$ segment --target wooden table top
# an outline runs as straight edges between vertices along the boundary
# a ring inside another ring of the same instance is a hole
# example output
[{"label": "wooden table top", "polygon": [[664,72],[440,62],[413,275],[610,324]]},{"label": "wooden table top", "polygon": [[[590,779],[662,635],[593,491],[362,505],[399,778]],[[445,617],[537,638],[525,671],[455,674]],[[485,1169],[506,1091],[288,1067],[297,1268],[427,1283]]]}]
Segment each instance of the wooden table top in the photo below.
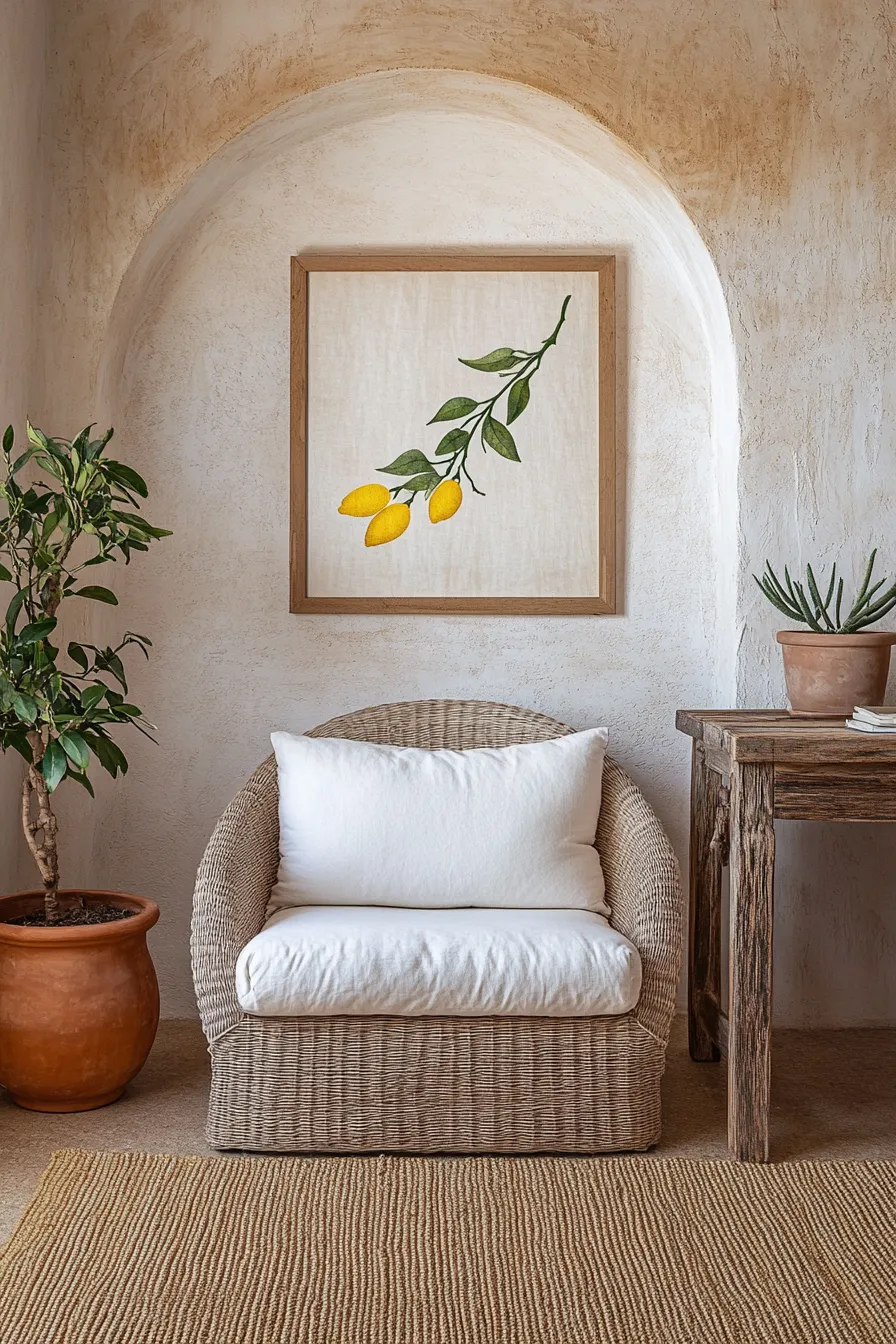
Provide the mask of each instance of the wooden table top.
[{"label": "wooden table top", "polygon": [[896,734],[872,734],[845,728],[845,718],[815,719],[799,718],[784,710],[679,710],[676,715],[676,727],[683,733],[728,756],[731,761],[816,764],[875,763],[896,768]]}]

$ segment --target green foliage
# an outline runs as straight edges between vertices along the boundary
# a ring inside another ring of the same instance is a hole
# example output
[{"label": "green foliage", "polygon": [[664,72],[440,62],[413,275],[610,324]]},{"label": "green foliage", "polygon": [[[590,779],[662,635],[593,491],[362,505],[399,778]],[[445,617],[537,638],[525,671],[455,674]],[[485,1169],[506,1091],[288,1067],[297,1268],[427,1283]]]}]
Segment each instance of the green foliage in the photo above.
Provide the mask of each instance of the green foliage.
[{"label": "green foliage", "polygon": [[377,469],[383,473],[402,475],[414,474],[430,470],[430,463],[423,453],[417,450],[412,450],[402,454],[385,467]]},{"label": "green foliage", "polygon": [[526,358],[525,353],[515,352],[511,347],[501,347],[478,359],[470,360],[460,359],[459,362],[478,371],[489,372],[500,372],[509,370]]},{"label": "green foliage", "polygon": [[847,615],[842,617],[844,579],[838,576],[836,563],[832,566],[824,599],[811,566],[807,565],[805,583],[792,579],[785,565],[783,584],[768,562],[761,578],[755,575],[754,579],[768,600],[789,619],[808,626],[813,632],[847,634],[856,633],[884,618],[896,605],[896,582],[887,587],[888,579],[871,583],[877,552],[875,548],[868,559],[859,592]]},{"label": "green foliage", "polygon": [[485,443],[501,456],[509,460],[519,462],[519,457],[514,440],[509,430],[499,421],[489,416],[483,421],[482,436]]},{"label": "green foliage", "polygon": [[458,396],[450,399],[441,407],[428,423],[431,424],[443,421],[449,421],[468,415],[476,409],[478,403],[470,397]]},{"label": "green foliage", "polygon": [[447,432],[439,443],[436,449],[436,456],[441,456],[458,453],[466,447],[470,438],[470,433],[456,426]]},{"label": "green foliage", "polygon": [[[444,434],[433,455],[450,460],[437,463],[430,461],[419,449],[406,452],[378,471],[408,477],[403,483],[390,489],[396,500],[402,492],[408,492],[410,504],[419,491],[427,498],[443,480],[466,478],[474,493],[482,495],[474,483],[467,465],[468,453],[474,438],[478,433],[483,450],[490,449],[506,460],[518,463],[520,458],[514,438],[507,427],[526,411],[530,398],[530,380],[539,369],[546,353],[554,345],[565,320],[571,296],[567,295],[563,301],[558,322],[550,335],[536,351],[524,351],[502,346],[477,359],[459,359],[460,363],[476,371],[498,375],[504,380],[495,394],[481,402],[460,395],[448,398],[428,423],[433,424],[454,420],[464,421]],[[507,407],[503,422],[494,414],[498,403],[506,393]]]},{"label": "green foliage", "polygon": [[105,563],[126,562],[170,531],[150,525],[139,512],[148,491],[145,482],[133,469],[105,455],[112,432],[91,440],[89,425],[71,441],[50,437],[28,424],[28,447],[16,456],[12,426],[3,434],[0,496],[6,511],[0,522],[0,585],[11,586],[0,636],[0,751],[15,751],[38,770],[50,793],[65,779],[73,779],[93,794],[88,772],[94,761],[114,777],[127,771],[127,759],[109,735],[111,729],[127,723],[150,737],[152,728],[138,707],[128,702],[123,653],[133,647],[148,657],[149,638],[127,631],[117,644],[103,647],[70,641],[64,656],[53,642],[61,602],[75,597],[117,606],[117,596],[106,586],[81,583],[81,571]]}]

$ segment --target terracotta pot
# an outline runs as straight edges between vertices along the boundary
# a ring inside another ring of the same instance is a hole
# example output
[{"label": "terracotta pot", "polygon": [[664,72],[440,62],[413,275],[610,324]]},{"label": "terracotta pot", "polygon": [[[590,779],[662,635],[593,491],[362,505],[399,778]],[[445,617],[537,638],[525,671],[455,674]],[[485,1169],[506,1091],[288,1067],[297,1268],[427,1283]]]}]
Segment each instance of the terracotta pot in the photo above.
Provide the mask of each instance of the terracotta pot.
[{"label": "terracotta pot", "polygon": [[782,646],[786,684],[792,714],[808,717],[849,716],[857,704],[879,705],[884,702],[889,670],[891,647],[896,640],[895,632],[868,632],[853,634],[830,634],[788,630],[778,632],[776,638]]},{"label": "terracotta pot", "polygon": [[[18,926],[0,922],[0,1081],[20,1106],[39,1111],[64,1112],[89,1110],[116,1100],[144,1063],[155,1037],[159,1013],[158,983],[146,943],[146,933],[160,917],[157,904],[145,898],[113,892],[84,891],[86,902],[108,903],[134,910],[134,917],[104,924],[57,928]],[[0,897],[0,921],[32,912],[43,904],[42,891]],[[59,892],[63,909],[79,893]]]}]

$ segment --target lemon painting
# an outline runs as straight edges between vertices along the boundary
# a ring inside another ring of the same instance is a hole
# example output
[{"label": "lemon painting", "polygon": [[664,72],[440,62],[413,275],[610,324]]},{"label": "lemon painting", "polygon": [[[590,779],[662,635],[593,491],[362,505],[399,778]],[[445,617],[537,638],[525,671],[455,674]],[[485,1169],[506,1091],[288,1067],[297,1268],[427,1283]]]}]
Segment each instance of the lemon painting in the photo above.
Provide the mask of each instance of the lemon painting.
[{"label": "lemon painting", "polygon": [[616,380],[612,332],[615,286],[612,257],[537,252],[530,255],[343,253],[308,254],[293,259],[292,359],[291,610],[317,613],[597,612],[607,610],[615,558],[612,407]]},{"label": "lemon painting", "polygon": [[508,427],[522,416],[530,402],[532,378],[538,373],[547,352],[556,345],[572,296],[565,295],[555,327],[534,351],[504,345],[478,358],[458,358],[460,365],[499,380],[496,389],[480,400],[465,394],[448,397],[428,422],[429,426],[454,423],[439,439],[430,458],[420,449],[407,450],[377,471],[390,477],[403,478],[396,484],[368,483],[352,489],[342,500],[337,512],[351,518],[369,518],[363,541],[370,548],[398,540],[411,524],[412,506],[419,497],[428,502],[428,519],[432,525],[452,519],[463,503],[465,485],[473,495],[485,496],[474,482],[469,457],[475,445],[513,463],[521,462],[516,440]]}]

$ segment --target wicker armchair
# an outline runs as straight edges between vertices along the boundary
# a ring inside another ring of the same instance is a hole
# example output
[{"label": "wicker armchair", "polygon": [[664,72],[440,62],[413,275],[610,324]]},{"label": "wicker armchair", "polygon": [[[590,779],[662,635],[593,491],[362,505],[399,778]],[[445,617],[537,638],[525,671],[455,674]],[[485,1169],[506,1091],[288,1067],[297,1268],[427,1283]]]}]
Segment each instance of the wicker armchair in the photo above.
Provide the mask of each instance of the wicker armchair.
[{"label": "wicker armchair", "polygon": [[[278,865],[278,802],[276,764],[269,756],[222,815],[201,863],[195,890],[192,951],[198,1005],[213,1061],[207,1137],[214,1148],[279,1151],[595,1152],[650,1147],[660,1135],[660,1085],[680,966],[682,938],[682,900],[676,860],[658,820],[635,785],[614,761],[607,759],[597,838],[615,927],[638,947],[644,982],[636,1009],[622,1016],[595,1018],[312,1017],[295,1019],[254,1017],[242,1012],[235,993],[235,965],[241,949],[261,928]],[[427,701],[380,706],[331,720],[310,734],[430,748],[468,749],[549,739],[572,731],[551,718],[512,707],[476,701]]]}]

